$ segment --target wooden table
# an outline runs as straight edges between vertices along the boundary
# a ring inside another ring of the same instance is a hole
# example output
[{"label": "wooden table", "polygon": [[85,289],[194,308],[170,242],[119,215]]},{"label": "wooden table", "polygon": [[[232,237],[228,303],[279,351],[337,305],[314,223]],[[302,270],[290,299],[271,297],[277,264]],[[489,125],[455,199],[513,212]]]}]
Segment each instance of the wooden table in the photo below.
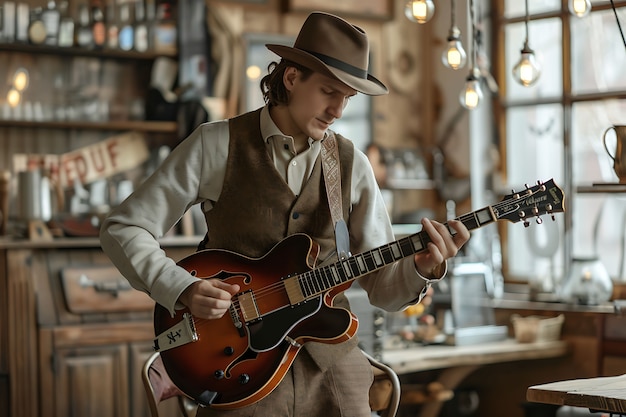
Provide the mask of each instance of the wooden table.
[{"label": "wooden table", "polygon": [[521,360],[530,360],[557,357],[565,355],[568,349],[567,343],[563,341],[558,341],[527,343],[518,343],[514,339],[463,346],[439,345],[421,346],[402,349],[384,350],[382,358],[383,362],[390,366],[398,375],[435,369],[445,369],[463,366],[476,366]]},{"label": "wooden table", "polygon": [[[534,360],[564,356],[568,351],[568,344],[563,341],[559,341],[528,343],[519,343],[511,338],[503,341],[491,342],[465,346],[453,346],[443,345],[421,346],[402,349],[387,350],[383,352],[382,361],[392,368],[396,373],[400,375],[438,369],[442,369],[436,381],[447,389],[453,390],[470,374],[481,366],[498,363],[527,360]],[[420,417],[434,417],[438,415],[443,404],[439,401],[426,402],[421,408]]]},{"label": "wooden table", "polygon": [[619,376],[590,378],[584,379],[568,380],[533,386],[529,387],[527,391],[527,400],[533,402],[557,405],[566,405],[586,408],[596,411],[602,411],[622,415],[626,415],[626,375]]}]

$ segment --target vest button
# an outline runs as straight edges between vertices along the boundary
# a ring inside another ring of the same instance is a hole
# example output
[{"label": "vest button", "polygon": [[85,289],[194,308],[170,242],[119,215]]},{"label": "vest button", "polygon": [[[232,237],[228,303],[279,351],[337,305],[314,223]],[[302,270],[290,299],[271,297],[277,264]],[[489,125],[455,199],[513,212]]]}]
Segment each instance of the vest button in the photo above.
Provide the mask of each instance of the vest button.
[{"label": "vest button", "polygon": [[294,219],[298,219],[299,217],[299,213],[295,212],[292,214],[292,218]]}]

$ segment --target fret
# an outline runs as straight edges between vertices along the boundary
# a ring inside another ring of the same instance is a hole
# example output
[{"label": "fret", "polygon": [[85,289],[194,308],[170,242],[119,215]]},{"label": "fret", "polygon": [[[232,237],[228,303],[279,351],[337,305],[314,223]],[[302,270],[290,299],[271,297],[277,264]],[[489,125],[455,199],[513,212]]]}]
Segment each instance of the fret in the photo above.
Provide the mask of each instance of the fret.
[{"label": "fret", "polygon": [[346,275],[347,279],[353,278],[352,277],[352,271],[347,261],[348,260],[346,260],[341,261],[341,262],[343,270]]},{"label": "fret", "polygon": [[321,292],[327,289],[328,289],[327,283],[325,283],[324,275],[323,273],[323,269],[318,269],[316,275],[316,281]]},{"label": "fret", "polygon": [[399,245],[398,246],[397,242],[392,242],[394,243],[390,244],[391,252],[392,255],[394,260],[397,260],[401,258],[402,256]]},{"label": "fret", "polygon": [[343,283],[349,280],[349,278],[346,273],[342,262],[335,263],[336,267],[337,265],[337,270],[339,274],[341,283]]},{"label": "fret", "polygon": [[333,277],[332,265],[328,265],[328,266],[324,268],[324,277],[326,277],[327,289],[335,286],[335,280]]},{"label": "fret", "polygon": [[354,277],[358,277],[361,274],[356,263],[356,261],[354,257],[348,258],[348,263],[350,266],[352,273]]},{"label": "fret", "polygon": [[410,239],[404,238],[399,241],[399,243],[401,250],[403,256],[408,256],[414,253],[415,253],[412,246],[411,245]]},{"label": "fret", "polygon": [[359,271],[362,275],[363,274],[369,271],[367,268],[366,264],[365,264],[363,255],[355,255],[354,257],[358,266]]},{"label": "fret", "polygon": [[312,282],[315,295],[316,294],[322,291],[319,283],[319,279],[315,274],[319,273],[318,272],[316,269],[312,275]]},{"label": "fret", "polygon": [[385,264],[389,264],[390,263],[394,260],[390,250],[389,246],[385,246],[387,247],[381,248],[381,254],[383,258]]},{"label": "fret", "polygon": [[383,265],[383,261],[381,251],[380,253],[380,248],[379,248],[372,251],[374,261],[377,267],[379,267]]},{"label": "fret", "polygon": [[492,207],[486,207],[484,208],[474,212],[474,214],[480,226],[496,221],[496,218],[491,208]]},{"label": "fret", "polygon": [[331,289],[334,285],[334,281],[332,275],[331,270],[329,266],[322,268],[322,273],[324,281],[325,287],[327,289]]},{"label": "fret", "polygon": [[331,265],[330,268],[335,285],[341,282],[341,278],[337,269],[336,265]]},{"label": "fret", "polygon": [[464,218],[462,222],[469,230],[472,230],[478,228],[480,225],[477,218],[474,216],[470,217],[472,218]]},{"label": "fret", "polygon": [[376,264],[375,264],[372,251],[369,252],[368,252],[364,255],[364,259],[367,266],[368,271],[371,271],[375,269],[376,268]]},{"label": "fret", "polygon": [[411,236],[410,237],[412,245],[414,249],[414,253],[420,252],[421,251],[425,249],[425,246],[420,236],[421,234],[422,233],[418,233]]},{"label": "fret", "polygon": [[313,286],[312,278],[312,274],[310,273],[306,273],[305,276],[305,281],[307,286],[308,294],[309,296],[315,293]]}]

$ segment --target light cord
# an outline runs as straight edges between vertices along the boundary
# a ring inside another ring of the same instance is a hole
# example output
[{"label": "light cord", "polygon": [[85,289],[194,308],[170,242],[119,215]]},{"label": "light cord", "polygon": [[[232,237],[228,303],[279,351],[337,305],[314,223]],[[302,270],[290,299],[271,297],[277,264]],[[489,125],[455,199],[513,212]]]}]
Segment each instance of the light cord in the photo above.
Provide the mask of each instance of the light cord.
[{"label": "light cord", "polygon": [[610,0],[612,7],[616,20],[625,48],[626,48],[626,39],[623,32],[618,15],[616,10],[615,5],[613,0]]}]

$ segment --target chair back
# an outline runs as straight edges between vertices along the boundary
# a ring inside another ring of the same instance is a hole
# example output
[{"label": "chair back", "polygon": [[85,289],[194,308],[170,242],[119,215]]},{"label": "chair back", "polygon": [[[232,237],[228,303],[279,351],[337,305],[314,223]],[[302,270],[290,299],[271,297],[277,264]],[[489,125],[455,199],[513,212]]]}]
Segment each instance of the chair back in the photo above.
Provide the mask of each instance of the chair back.
[{"label": "chair back", "polygon": [[[194,417],[197,406],[181,391],[175,385],[168,375],[166,371],[159,353],[155,352],[147,359],[142,368],[142,378],[150,411],[152,417],[162,417],[159,413],[159,403],[171,398],[177,398],[179,411],[183,417]],[[379,413],[381,417],[395,417],[400,403],[400,382],[396,373],[389,367],[365,352],[363,352],[373,368],[374,374],[374,381],[370,389],[370,406],[373,411]]]},{"label": "chair back", "polygon": [[161,417],[159,408],[159,404],[164,401],[172,398],[176,398],[178,405],[177,407],[179,412],[177,415],[184,417],[193,417],[198,406],[181,391],[176,386],[170,378],[166,371],[161,357],[159,353],[155,352],[147,359],[142,368],[142,380],[146,393],[147,400],[152,417]]},{"label": "chair back", "polygon": [[398,375],[388,366],[377,360],[367,353],[363,352],[366,357],[372,366],[374,371],[374,381],[370,389],[370,407],[373,412],[378,412],[381,417],[395,417],[399,408],[401,391],[401,386]]}]

